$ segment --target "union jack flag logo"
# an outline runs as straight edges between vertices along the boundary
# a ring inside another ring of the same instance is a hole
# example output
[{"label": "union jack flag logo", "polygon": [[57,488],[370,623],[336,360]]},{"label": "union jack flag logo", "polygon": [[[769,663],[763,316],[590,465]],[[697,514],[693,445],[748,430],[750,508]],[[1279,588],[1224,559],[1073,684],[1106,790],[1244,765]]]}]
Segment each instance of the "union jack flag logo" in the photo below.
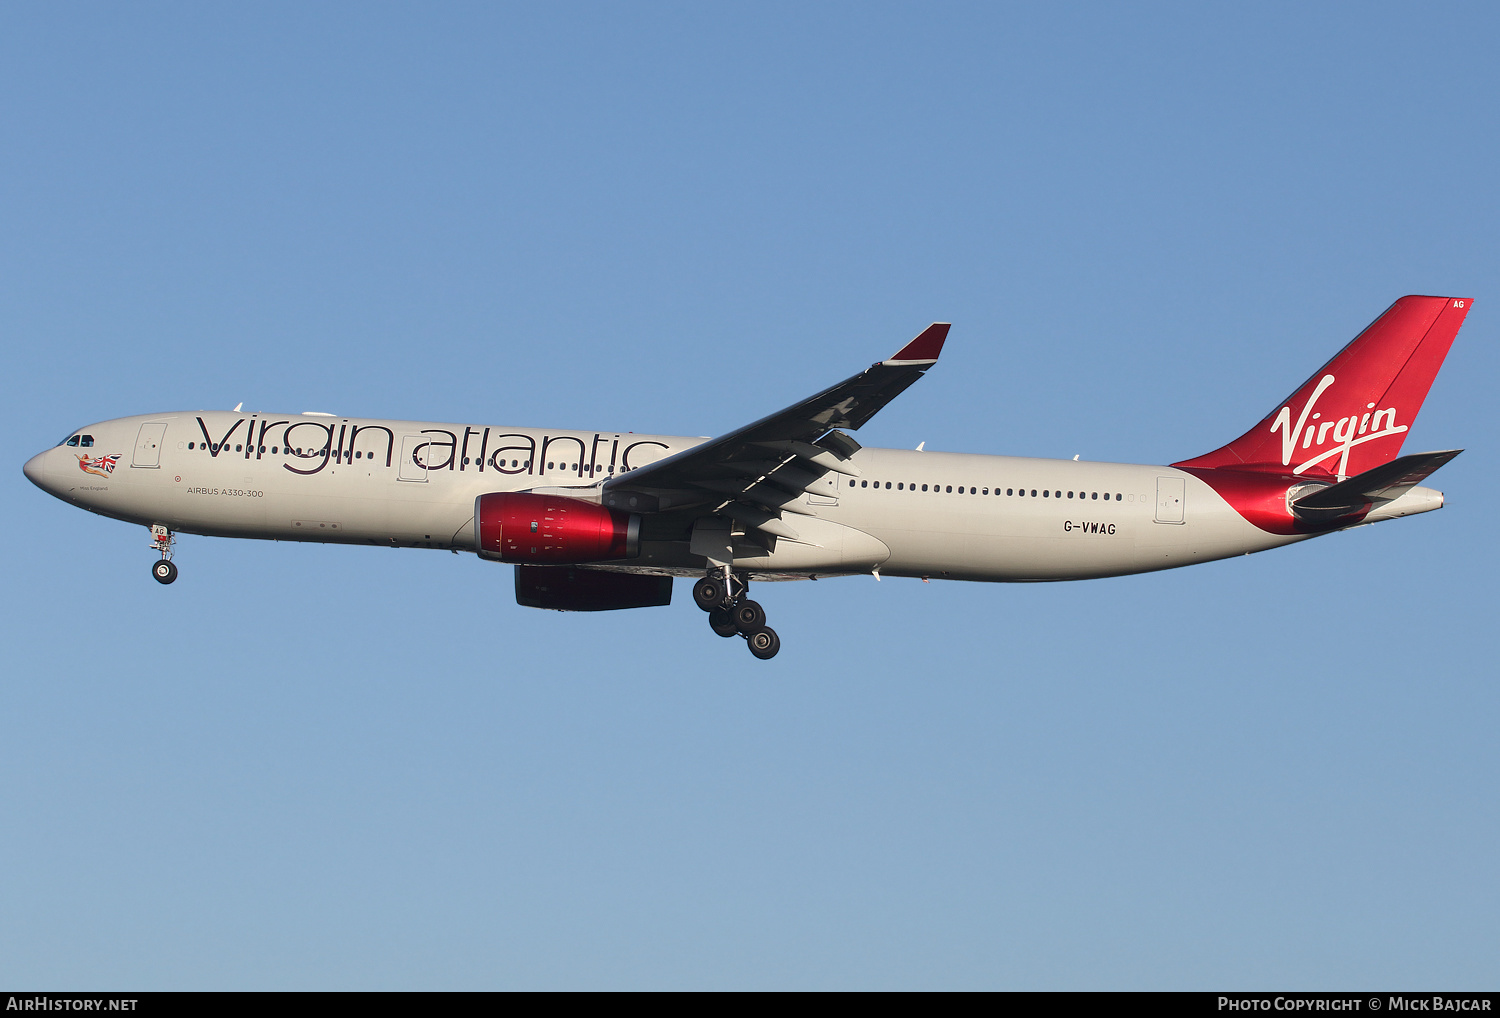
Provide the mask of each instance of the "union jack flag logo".
[{"label": "union jack flag logo", "polygon": [[85,455],[78,456],[80,469],[87,473],[108,477],[112,473],[120,458],[120,454],[112,454],[93,457]]}]

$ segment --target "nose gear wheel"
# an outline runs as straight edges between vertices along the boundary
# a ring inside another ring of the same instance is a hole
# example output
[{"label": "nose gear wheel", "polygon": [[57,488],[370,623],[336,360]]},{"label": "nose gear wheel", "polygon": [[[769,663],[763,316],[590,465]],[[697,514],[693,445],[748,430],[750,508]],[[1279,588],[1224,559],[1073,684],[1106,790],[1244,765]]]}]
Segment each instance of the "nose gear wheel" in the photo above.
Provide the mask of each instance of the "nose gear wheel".
[{"label": "nose gear wheel", "polygon": [[152,575],[160,583],[164,585],[174,582],[178,574],[178,569],[172,561],[175,539],[169,528],[160,524],[154,524],[150,527],[152,538],[151,548],[161,557],[152,567]]}]

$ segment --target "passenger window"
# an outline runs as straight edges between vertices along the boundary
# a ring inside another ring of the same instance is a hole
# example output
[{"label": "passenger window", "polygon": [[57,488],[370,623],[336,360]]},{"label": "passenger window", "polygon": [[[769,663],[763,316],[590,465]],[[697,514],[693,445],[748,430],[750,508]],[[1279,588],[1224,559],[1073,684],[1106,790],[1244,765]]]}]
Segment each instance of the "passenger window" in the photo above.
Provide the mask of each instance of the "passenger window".
[{"label": "passenger window", "polygon": [[849,479],[848,485],[852,488],[857,486],[857,481],[853,479]]},{"label": "passenger window", "polygon": [[1042,492],[1042,497],[1050,497],[1050,491],[1044,489]]},{"label": "passenger window", "polygon": [[1070,491],[1067,492],[1067,498],[1072,499],[1074,496],[1074,492],[1070,490]]},{"label": "passenger window", "polygon": [[1010,488],[1006,488],[1006,496],[1014,496],[1014,490]]},{"label": "passenger window", "polygon": [[889,482],[885,482],[885,488],[887,489],[891,489],[893,483]]},{"label": "passenger window", "polygon": [[1098,498],[1098,492],[1094,492],[1090,494],[1093,500],[1097,500]]},{"label": "passenger window", "polygon": [[1030,489],[1030,497],[1037,497],[1037,489]]}]

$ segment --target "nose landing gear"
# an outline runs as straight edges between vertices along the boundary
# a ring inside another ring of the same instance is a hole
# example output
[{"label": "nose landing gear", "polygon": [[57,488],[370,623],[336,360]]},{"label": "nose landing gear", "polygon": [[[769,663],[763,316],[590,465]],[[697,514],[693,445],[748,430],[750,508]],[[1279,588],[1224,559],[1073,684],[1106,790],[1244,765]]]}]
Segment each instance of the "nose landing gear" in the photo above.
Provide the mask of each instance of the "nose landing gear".
[{"label": "nose landing gear", "polygon": [[152,576],[160,583],[164,585],[174,582],[178,574],[178,569],[172,561],[172,550],[175,540],[170,530],[162,525],[151,525],[152,547],[161,557],[152,567]]},{"label": "nose landing gear", "polygon": [[760,604],[747,598],[748,582],[743,574],[736,574],[726,566],[721,569],[715,568],[693,586],[694,602],[709,614],[709,626],[720,637],[743,636],[752,655],[763,660],[773,658],[780,649],[780,640],[775,631],[766,625],[766,615]]}]

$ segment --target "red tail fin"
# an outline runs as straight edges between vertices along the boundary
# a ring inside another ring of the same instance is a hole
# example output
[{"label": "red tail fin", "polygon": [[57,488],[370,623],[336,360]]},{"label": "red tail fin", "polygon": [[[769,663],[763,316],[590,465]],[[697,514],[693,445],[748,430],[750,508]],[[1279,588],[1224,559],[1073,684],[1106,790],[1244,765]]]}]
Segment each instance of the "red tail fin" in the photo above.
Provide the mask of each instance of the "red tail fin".
[{"label": "red tail fin", "polygon": [[1272,413],[1240,438],[1210,453],[1172,465],[1184,468],[1221,468],[1313,476],[1343,477],[1358,474],[1395,458],[1472,303],[1469,299],[1426,296],[1403,296]]}]

